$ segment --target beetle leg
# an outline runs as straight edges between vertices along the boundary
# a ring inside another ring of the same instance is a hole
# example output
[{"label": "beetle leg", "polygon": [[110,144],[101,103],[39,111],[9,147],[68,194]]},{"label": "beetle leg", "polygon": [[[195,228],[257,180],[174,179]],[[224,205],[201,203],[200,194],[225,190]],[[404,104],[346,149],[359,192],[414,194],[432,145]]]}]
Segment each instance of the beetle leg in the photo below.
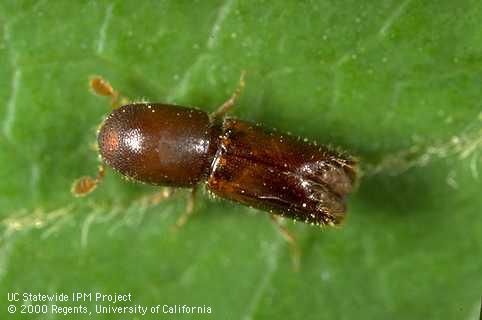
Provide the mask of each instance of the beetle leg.
[{"label": "beetle leg", "polygon": [[140,202],[143,206],[148,207],[157,205],[164,200],[169,198],[175,193],[175,189],[173,188],[167,187],[163,187],[160,192],[158,192],[154,194],[146,196],[140,199]]},{"label": "beetle leg", "polygon": [[176,223],[173,227],[176,228],[182,227],[188,220],[191,215],[193,214],[194,210],[194,204],[197,187],[194,187],[191,192],[187,201],[187,203],[186,208],[184,212],[178,219]]},{"label": "beetle leg", "polygon": [[217,110],[210,114],[210,118],[211,120],[222,119],[225,115],[235,104],[242,90],[245,86],[245,82],[244,79],[246,72],[243,70],[241,74],[238,86],[235,90],[231,97],[218,108]]},{"label": "beetle leg", "polygon": [[94,76],[90,78],[89,84],[92,91],[97,95],[102,96],[106,96],[111,98],[111,107],[114,109],[120,106],[128,103],[128,99],[120,96],[120,94],[115,90],[113,88],[109,82],[100,76]]},{"label": "beetle leg", "polygon": [[300,260],[301,252],[297,241],[295,236],[283,225],[281,223],[281,219],[280,217],[273,214],[270,214],[271,220],[276,224],[281,235],[289,244],[290,246],[293,265],[293,269],[296,271],[299,271],[300,265]]},{"label": "beetle leg", "polygon": [[74,196],[78,197],[82,197],[92,192],[103,179],[105,175],[105,167],[102,163],[99,167],[97,175],[95,178],[88,176],[84,176],[79,178],[74,181],[71,187],[71,192]]}]

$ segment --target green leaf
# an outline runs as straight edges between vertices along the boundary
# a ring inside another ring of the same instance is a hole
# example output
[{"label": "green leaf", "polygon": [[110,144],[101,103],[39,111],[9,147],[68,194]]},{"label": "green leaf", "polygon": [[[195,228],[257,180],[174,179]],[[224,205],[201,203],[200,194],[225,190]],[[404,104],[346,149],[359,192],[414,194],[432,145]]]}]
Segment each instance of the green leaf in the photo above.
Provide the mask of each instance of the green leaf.
[{"label": "green leaf", "polygon": [[[481,152],[482,142],[482,4],[478,1],[234,1],[4,1],[0,3],[1,46],[0,51],[0,165],[0,318],[11,316],[6,309],[11,303],[19,308],[27,302],[8,302],[7,293],[131,293],[133,302],[120,302],[111,306],[189,305],[211,307],[211,315],[176,314],[179,319],[203,318],[234,319],[478,319],[482,286]],[[129,98],[197,106],[209,113],[231,96],[242,70],[247,70],[247,85],[232,115],[345,149],[359,158],[362,174],[357,191],[349,198],[347,222],[341,227],[322,229],[289,221],[285,225],[297,236],[302,251],[301,272],[293,272],[289,249],[266,213],[221,200],[210,200],[205,192],[198,195],[194,214],[185,227],[173,232],[171,228],[184,209],[189,192],[183,191],[156,206],[148,206],[139,199],[157,188],[130,183],[111,171],[96,191],[86,198],[73,198],[69,191],[72,181],[79,176],[95,174],[98,160],[93,148],[97,126],[108,112],[108,100],[93,96],[88,89],[88,76],[102,75]],[[119,316],[95,314],[96,301],[72,302],[58,302],[62,306],[86,305],[96,318]],[[51,319],[64,319],[65,315],[52,314]],[[45,318],[34,313],[22,318]]]}]

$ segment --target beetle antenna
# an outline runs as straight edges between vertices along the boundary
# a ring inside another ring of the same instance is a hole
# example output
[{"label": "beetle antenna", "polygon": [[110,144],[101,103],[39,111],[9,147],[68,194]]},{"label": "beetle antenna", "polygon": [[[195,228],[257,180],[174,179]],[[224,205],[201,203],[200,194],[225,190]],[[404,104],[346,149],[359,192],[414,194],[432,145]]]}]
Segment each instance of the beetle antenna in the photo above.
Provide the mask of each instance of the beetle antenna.
[{"label": "beetle antenna", "polygon": [[105,167],[102,163],[99,167],[97,175],[95,178],[88,176],[84,176],[79,178],[74,181],[71,188],[71,192],[74,196],[79,197],[83,197],[87,195],[96,189],[97,185],[102,181],[105,176]]}]

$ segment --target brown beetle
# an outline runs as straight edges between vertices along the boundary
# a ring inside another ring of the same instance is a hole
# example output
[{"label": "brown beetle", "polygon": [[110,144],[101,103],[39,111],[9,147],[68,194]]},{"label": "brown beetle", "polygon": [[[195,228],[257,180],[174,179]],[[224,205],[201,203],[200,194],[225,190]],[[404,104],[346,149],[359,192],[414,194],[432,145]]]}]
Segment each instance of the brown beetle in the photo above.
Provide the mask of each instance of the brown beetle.
[{"label": "brown beetle", "polygon": [[[356,176],[355,161],[346,155],[292,136],[264,128],[260,125],[240,120],[225,118],[226,112],[232,107],[244,84],[242,76],[239,86],[231,98],[212,115],[196,109],[157,103],[141,103],[127,104],[117,108],[119,96],[103,78],[94,78],[90,84],[96,93],[111,97],[114,109],[102,124],[98,133],[98,145],[103,162],[122,174],[135,180],[155,185],[188,188],[195,188],[200,182],[205,182],[207,188],[212,194],[289,218],[317,225],[333,225],[341,222],[345,214],[345,198],[352,189]],[[77,195],[84,195],[93,190],[105,173],[102,166],[97,178],[82,177],[73,185],[73,192]],[[185,217],[178,225],[186,221]]]}]

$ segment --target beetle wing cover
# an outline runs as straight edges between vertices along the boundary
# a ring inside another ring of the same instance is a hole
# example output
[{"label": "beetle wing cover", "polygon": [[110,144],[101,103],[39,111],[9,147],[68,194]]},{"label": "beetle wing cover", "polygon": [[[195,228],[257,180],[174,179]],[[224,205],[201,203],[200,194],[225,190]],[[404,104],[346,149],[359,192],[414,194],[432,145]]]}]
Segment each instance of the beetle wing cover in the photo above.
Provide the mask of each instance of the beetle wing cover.
[{"label": "beetle wing cover", "polygon": [[355,176],[355,162],[347,157],[290,136],[267,130],[252,123],[228,119],[224,124],[224,130],[208,182],[209,189],[219,196],[301,221],[314,224],[338,224],[343,220],[345,213],[345,197],[351,191]]}]

